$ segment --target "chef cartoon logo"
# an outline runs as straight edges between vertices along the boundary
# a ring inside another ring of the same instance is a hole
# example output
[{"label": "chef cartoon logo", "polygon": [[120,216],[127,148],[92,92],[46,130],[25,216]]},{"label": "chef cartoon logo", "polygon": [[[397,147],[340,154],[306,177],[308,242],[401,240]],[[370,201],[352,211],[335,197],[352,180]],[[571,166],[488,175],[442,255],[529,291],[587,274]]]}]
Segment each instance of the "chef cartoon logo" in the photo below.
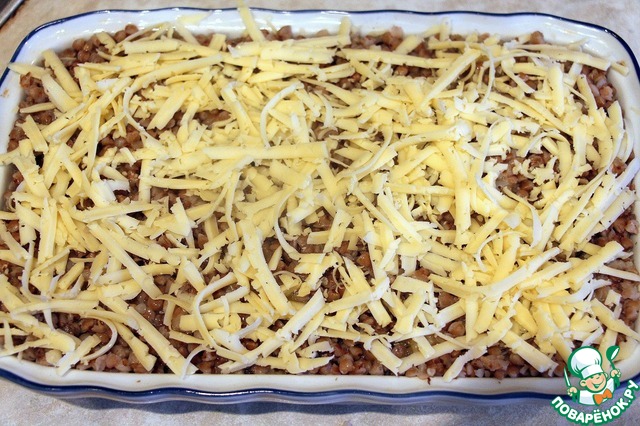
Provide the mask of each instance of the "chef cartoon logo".
[{"label": "chef cartoon logo", "polygon": [[583,389],[579,390],[570,383],[566,368],[565,371],[565,379],[567,387],[567,393],[573,400],[583,405],[600,405],[605,401],[613,398],[613,393],[620,384],[620,370],[614,367],[613,360],[617,355],[620,347],[612,346],[607,350],[606,354],[611,364],[612,368],[608,374],[602,369],[602,356],[599,351],[591,347],[581,347],[574,351],[570,356],[568,362],[568,367],[572,375],[581,379],[579,383]]},{"label": "chef cartoon logo", "polygon": [[[625,390],[615,399],[614,392],[620,387],[621,371],[615,367],[614,360],[621,349],[617,346],[611,346],[605,351],[605,355],[611,367],[608,372],[603,369],[603,356],[599,351],[591,347],[585,346],[574,350],[568,360],[564,373],[567,395],[575,402],[587,407],[592,407],[590,411],[577,409],[566,403],[562,397],[558,396],[550,403],[556,412],[573,423],[584,425],[597,425],[607,423],[621,416],[636,398],[635,394],[640,388],[633,380],[628,380]],[[568,374],[579,379],[579,388],[571,383]]]}]

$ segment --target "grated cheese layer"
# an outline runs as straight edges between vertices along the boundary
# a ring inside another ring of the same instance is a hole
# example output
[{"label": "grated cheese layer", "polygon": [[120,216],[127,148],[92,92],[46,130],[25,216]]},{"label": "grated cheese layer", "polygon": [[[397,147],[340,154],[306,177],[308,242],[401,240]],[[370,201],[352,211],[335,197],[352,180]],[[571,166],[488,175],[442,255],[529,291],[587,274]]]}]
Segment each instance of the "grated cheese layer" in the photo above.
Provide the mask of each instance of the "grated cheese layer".
[{"label": "grated cheese layer", "polygon": [[[240,9],[249,37],[234,44],[218,33],[204,46],[180,23],[161,24],[116,43],[108,34],[99,34],[105,62],[80,64],[70,73],[53,51],[43,52],[43,66],[11,64],[12,71],[39,79],[51,102],[23,110],[27,113],[54,109],[55,121],[43,126],[29,116],[19,125],[25,134],[16,150],[0,155],[0,163],[17,168],[23,180],[11,194],[0,222],[1,260],[22,268],[20,284],[0,274],[0,294],[3,343],[0,355],[12,355],[32,346],[50,350],[47,360],[62,373],[107,352],[119,335],[148,372],[159,359],[179,376],[198,371],[191,361],[201,351],[213,351],[228,361],[218,366],[224,374],[262,365],[294,374],[317,370],[335,358],[328,338],[360,342],[391,374],[401,374],[418,365],[453,352],[462,353],[444,374],[446,381],[465,374],[464,365],[486,354],[488,346],[502,345],[548,376],[577,344],[608,344],[620,335],[635,347],[640,335],[620,319],[620,296],[611,295],[604,304],[593,298],[593,291],[609,283],[602,275],[640,281],[637,273],[616,269],[611,262],[631,255],[615,240],[596,248],[590,238],[609,227],[638,197],[628,186],[640,167],[617,101],[606,109],[598,107],[581,67],[608,70],[613,64],[573,46],[533,45],[527,34],[507,42],[472,34],[461,40],[449,38],[446,25],[404,39],[394,51],[353,47],[350,23],[345,18],[338,34],[294,40],[269,40],[244,7]],[[52,311],[101,320],[112,330],[109,344],[91,335],[82,339],[52,326]],[[142,294],[163,304],[165,334],[127,302]],[[512,192],[500,179],[508,167],[536,183],[526,196]],[[138,147],[105,147],[105,138],[126,138],[133,128],[141,135]],[[198,346],[188,357],[173,348],[171,340]],[[399,357],[393,346],[404,342],[412,348],[411,355]],[[344,292],[330,295],[325,283],[331,278]],[[465,331],[453,337],[448,328],[461,320]],[[434,51],[428,58],[412,54],[420,45]],[[125,170],[140,167],[134,187]],[[220,119],[208,124],[198,117],[215,112]],[[546,164],[534,165],[530,158],[548,154]],[[446,295],[457,299],[445,308],[438,303]],[[622,174],[614,171],[616,160],[627,164]],[[344,86],[357,74],[357,88]]]}]

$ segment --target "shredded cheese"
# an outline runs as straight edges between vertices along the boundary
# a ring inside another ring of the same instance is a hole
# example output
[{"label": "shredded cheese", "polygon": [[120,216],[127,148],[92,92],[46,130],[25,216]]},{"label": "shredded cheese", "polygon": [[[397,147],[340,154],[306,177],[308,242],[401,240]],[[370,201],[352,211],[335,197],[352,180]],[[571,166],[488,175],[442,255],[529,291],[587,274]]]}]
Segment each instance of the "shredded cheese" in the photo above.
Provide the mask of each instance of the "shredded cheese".
[{"label": "shredded cheese", "polygon": [[[29,347],[49,348],[47,359],[62,375],[76,364],[102,356],[120,335],[148,372],[160,360],[179,376],[196,372],[192,360],[205,350],[228,360],[219,367],[228,374],[257,364],[296,374],[323,367],[333,359],[333,347],[323,337],[354,340],[394,375],[453,351],[464,351],[443,374],[446,381],[465,374],[465,365],[500,343],[541,373],[552,374],[559,357],[567,360],[576,339],[584,344],[606,344],[619,333],[631,341],[640,341],[638,330],[625,324],[609,306],[621,303],[619,293],[610,293],[604,304],[591,297],[595,290],[610,283],[595,274],[639,282],[640,275],[608,264],[629,255],[622,245],[612,241],[600,248],[589,242],[592,236],[609,228],[638,198],[628,186],[640,168],[618,103],[599,109],[586,78],[575,73],[585,65],[606,71],[612,63],[573,47],[504,43],[471,35],[464,42],[451,40],[446,25],[406,38],[393,51],[353,48],[348,19],[342,21],[338,34],[295,40],[268,40],[243,3],[238,10],[250,39],[231,45],[225,35],[217,34],[203,47],[182,22],[159,25],[118,42],[100,32],[106,62],[80,64],[70,72],[52,50],[43,53],[44,66],[12,64],[10,70],[40,80],[50,102],[21,109],[24,114],[53,110],[55,118],[49,125],[38,124],[29,114],[21,125],[24,136],[16,150],[0,156],[0,164],[15,166],[24,181],[9,195],[9,211],[0,213],[0,259],[24,269],[19,284],[0,274],[0,301],[7,313],[0,313],[4,342],[0,354],[14,354]],[[106,346],[94,335],[81,340],[51,327],[54,312],[72,313],[105,322],[113,335]],[[164,306],[162,321],[172,340],[197,346],[186,358],[130,301],[142,296]],[[502,182],[508,167],[534,184],[525,197]],[[393,348],[397,342],[411,342],[413,353],[401,359]],[[534,166],[532,157],[544,152],[550,155],[543,166]],[[412,53],[423,44],[432,51],[429,59]],[[452,295],[461,299],[440,310],[437,303]],[[140,138],[123,148],[120,139],[130,140],[132,127]],[[616,158],[628,164],[621,174],[613,171]],[[14,344],[13,337],[34,336],[23,345]],[[456,338],[450,335],[453,324],[464,329]],[[581,175],[592,170],[595,177],[586,183]],[[358,86],[344,88],[357,74]],[[512,162],[501,161],[511,153],[517,154]],[[408,71],[426,76],[412,79]]]}]

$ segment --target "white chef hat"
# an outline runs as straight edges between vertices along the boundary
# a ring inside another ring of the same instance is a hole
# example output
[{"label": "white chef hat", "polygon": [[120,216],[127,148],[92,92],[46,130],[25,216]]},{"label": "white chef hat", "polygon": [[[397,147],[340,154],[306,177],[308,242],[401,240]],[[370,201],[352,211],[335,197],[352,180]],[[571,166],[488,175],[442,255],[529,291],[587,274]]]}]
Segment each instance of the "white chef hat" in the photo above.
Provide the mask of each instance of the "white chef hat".
[{"label": "white chef hat", "polygon": [[582,347],[572,353],[569,359],[569,365],[573,375],[581,377],[583,380],[595,374],[604,373],[601,365],[602,363],[602,356],[596,349],[589,347]]}]

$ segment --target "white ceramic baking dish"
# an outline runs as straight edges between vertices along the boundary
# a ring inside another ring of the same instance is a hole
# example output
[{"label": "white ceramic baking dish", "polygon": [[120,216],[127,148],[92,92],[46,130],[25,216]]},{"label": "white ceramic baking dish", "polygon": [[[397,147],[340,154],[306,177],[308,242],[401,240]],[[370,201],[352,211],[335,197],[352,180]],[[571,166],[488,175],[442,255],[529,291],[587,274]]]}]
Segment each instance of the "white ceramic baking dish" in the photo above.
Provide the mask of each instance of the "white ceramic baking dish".
[{"label": "white ceramic baking dish", "polygon": [[[446,383],[440,377],[426,381],[415,378],[383,376],[202,375],[194,375],[184,379],[174,375],[150,375],[108,373],[72,370],[62,377],[54,369],[19,360],[14,357],[0,358],[0,376],[37,391],[65,398],[96,396],[131,402],[154,402],[168,400],[189,400],[210,403],[234,403],[250,401],[280,401],[317,404],[341,402],[368,402],[404,404],[438,401],[473,401],[477,403],[511,402],[524,399],[551,399],[556,395],[566,395],[566,387],[562,378],[525,378],[498,380],[494,379],[463,378]],[[640,85],[638,64],[629,46],[616,34],[605,28],[549,15],[525,13],[511,14],[492,14],[469,12],[422,13],[399,11],[342,12],[336,11],[303,11],[289,12],[257,9],[252,12],[260,26],[272,25],[276,27],[292,25],[295,32],[312,34],[322,29],[337,31],[341,18],[348,16],[356,29],[364,33],[379,31],[395,25],[403,28],[406,33],[418,33],[447,19],[454,33],[487,32],[509,37],[537,30],[543,31],[546,40],[557,43],[585,42],[584,47],[590,53],[626,63],[630,70],[626,77],[613,72],[610,79],[616,87],[625,115],[627,129],[635,142],[640,141]],[[18,47],[12,61],[27,63],[37,62],[42,51],[49,48],[61,49],[70,45],[74,39],[87,37],[98,31],[116,32],[130,22],[141,28],[191,15],[201,15],[205,19],[188,28],[197,33],[217,31],[237,35],[244,27],[236,10],[207,10],[175,8],[143,11],[99,11],[71,17],[46,24],[30,33]],[[18,75],[5,70],[0,82],[0,152],[5,152],[21,95]],[[640,379],[640,347],[633,354],[615,365],[622,371],[623,380],[631,378]],[[0,189],[6,186],[5,175],[0,182]]]}]

